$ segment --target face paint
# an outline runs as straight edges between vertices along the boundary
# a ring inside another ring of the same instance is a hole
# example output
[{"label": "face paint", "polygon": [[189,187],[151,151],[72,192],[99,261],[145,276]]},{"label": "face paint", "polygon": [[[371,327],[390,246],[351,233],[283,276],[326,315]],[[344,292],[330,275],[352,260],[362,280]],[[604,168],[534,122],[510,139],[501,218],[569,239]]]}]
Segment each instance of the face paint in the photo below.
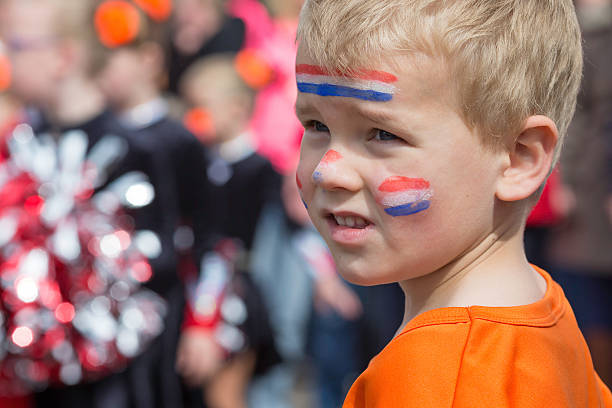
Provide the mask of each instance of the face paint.
[{"label": "face paint", "polygon": [[301,200],[306,209],[308,209],[308,207],[306,203],[302,197],[302,184],[297,173],[296,174],[296,184],[298,188]]},{"label": "face paint", "polygon": [[386,102],[392,99],[396,88],[392,84],[397,81],[397,77],[391,74],[382,71],[364,70],[358,71],[352,75],[345,75],[338,73],[329,73],[320,67],[311,65],[301,64],[296,67],[297,84],[299,92],[315,94],[321,96],[334,96],[355,98],[368,101]]},{"label": "face paint", "polygon": [[394,176],[386,179],[378,188],[380,203],[385,207],[385,212],[394,217],[411,215],[425,210],[430,207],[430,200],[433,194],[428,181],[418,178],[411,178],[398,176]]},{"label": "face paint", "polygon": [[323,157],[317,167],[313,173],[312,178],[315,183],[319,183],[323,181],[323,172],[328,168],[330,164],[335,162],[341,159],[342,155],[338,152],[334,150],[329,150]]}]

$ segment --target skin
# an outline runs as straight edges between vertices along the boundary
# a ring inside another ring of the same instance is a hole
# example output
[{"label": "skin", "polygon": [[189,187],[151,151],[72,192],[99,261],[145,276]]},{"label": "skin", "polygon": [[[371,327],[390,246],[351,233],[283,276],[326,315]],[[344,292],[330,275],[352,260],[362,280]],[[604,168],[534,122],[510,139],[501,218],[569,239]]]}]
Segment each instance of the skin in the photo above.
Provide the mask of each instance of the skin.
[{"label": "skin", "polygon": [[100,113],[104,108],[105,104],[103,96],[88,73],[87,64],[88,56],[86,44],[79,37],[60,37],[56,25],[59,20],[58,11],[48,2],[37,0],[5,0],[0,5],[0,37],[7,42],[7,52],[12,68],[11,92],[20,102],[40,108],[54,124],[63,126],[77,124],[89,119]]},{"label": "skin", "polygon": [[[381,102],[299,93],[295,109],[305,129],[297,175],[303,184],[302,194],[313,222],[331,249],[339,271],[345,279],[363,286],[398,282],[406,294],[405,323],[424,311],[442,307],[479,305],[488,306],[511,306],[527,304],[540,300],[546,288],[543,278],[532,269],[525,258],[522,242],[523,224],[529,205],[527,199],[545,179],[557,139],[556,127],[549,118],[538,116],[528,118],[513,147],[496,150],[484,147],[476,132],[464,123],[441,62],[418,56],[396,56],[391,60],[383,58],[375,69],[391,73],[398,77],[396,93],[391,101]],[[435,192],[429,209],[409,216],[392,218],[376,200],[376,191],[382,180],[397,175],[427,180]],[[364,228],[340,227],[333,215],[362,217],[369,224]],[[320,167],[321,158],[331,149],[341,153],[342,159]],[[297,64],[316,64],[301,45],[297,59]],[[323,175],[316,183],[311,176],[317,168]]]},{"label": "skin", "polygon": [[163,69],[163,51],[159,45],[152,43],[147,43],[137,47],[125,47],[117,49],[111,53],[105,65],[98,75],[97,80],[100,88],[111,105],[120,112],[124,112],[158,97],[160,93],[158,79]]}]

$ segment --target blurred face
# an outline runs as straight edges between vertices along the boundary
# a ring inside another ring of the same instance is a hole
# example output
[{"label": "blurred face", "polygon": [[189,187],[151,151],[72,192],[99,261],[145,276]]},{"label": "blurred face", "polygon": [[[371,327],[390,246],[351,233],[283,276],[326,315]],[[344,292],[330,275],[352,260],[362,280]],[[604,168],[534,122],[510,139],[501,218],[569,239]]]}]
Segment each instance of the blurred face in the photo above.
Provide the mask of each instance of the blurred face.
[{"label": "blurred face", "polygon": [[298,97],[296,109],[305,131],[302,143],[297,183],[312,220],[330,247],[340,273],[349,281],[367,285],[398,282],[428,274],[466,255],[494,229],[495,189],[502,156],[484,149],[475,133],[467,127],[457,112],[447,81],[438,71],[438,61],[408,59],[392,66],[382,62],[376,70],[354,70],[359,73],[350,78],[327,74],[317,67],[301,47],[297,58]]},{"label": "blurred face", "polygon": [[44,2],[34,2],[27,0],[8,0],[1,9],[0,33],[6,46],[7,52],[12,68],[12,90],[16,96],[25,102],[40,105],[46,105],[53,99],[56,91],[57,82],[61,79],[63,67],[62,51],[59,40],[55,37],[53,28],[54,18],[52,6],[46,7]]},{"label": "blurred face", "polygon": [[190,55],[196,52],[206,41],[206,40],[214,35],[220,27],[222,17],[216,2],[219,0],[177,0],[174,14],[174,26],[173,41],[175,45],[182,53]]},{"label": "blurred face", "polygon": [[147,73],[142,71],[147,67],[142,62],[141,56],[137,51],[127,48],[122,48],[110,53],[105,65],[98,75],[98,82],[102,91],[111,105],[121,108],[127,106],[138,90]]},{"label": "blurred face", "polygon": [[210,136],[210,141],[217,143],[229,140],[244,130],[248,122],[250,110],[248,97],[241,95],[232,82],[235,80],[233,75],[228,75],[227,71],[212,70],[203,74],[191,83],[187,83],[182,88],[182,93],[186,101],[192,106],[202,109],[208,113],[214,134]]}]

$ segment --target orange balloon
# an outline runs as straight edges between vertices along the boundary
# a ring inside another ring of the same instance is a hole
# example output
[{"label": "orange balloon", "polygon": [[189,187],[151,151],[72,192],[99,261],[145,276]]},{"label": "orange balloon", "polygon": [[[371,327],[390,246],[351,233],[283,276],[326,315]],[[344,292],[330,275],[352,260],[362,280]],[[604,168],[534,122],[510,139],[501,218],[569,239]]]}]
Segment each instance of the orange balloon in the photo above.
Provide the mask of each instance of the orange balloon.
[{"label": "orange balloon", "polygon": [[242,50],[237,55],[235,59],[235,69],[244,81],[252,88],[257,90],[262,88],[269,84],[272,81],[274,74],[273,70],[267,62],[255,52],[251,50]]},{"label": "orange balloon", "polygon": [[140,28],[140,16],[137,9],[131,4],[125,1],[119,0],[110,0],[102,3],[97,9],[95,13],[94,20],[95,27],[99,38],[102,44],[110,48],[115,48],[132,42],[138,35]]},{"label": "orange balloon", "polygon": [[170,17],[172,9],[172,0],[133,0],[146,14],[154,20],[159,22],[166,20]]}]

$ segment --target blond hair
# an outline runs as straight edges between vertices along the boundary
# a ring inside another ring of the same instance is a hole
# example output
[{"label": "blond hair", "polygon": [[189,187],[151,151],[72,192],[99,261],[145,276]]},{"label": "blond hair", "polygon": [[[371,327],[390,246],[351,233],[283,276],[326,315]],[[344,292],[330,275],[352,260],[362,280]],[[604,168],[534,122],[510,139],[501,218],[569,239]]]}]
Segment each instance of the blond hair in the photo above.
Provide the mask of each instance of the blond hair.
[{"label": "blond hair", "polygon": [[581,36],[572,0],[306,0],[301,13],[297,41],[318,64],[330,70],[349,73],[354,66],[373,68],[371,62],[386,56],[415,53],[443,59],[447,64],[450,82],[456,87],[460,111],[466,123],[479,132],[485,145],[499,147],[508,142],[507,135],[517,135],[528,116],[539,114],[550,117],[557,125],[560,137],[555,157],[557,161],[560,146],[574,112],[582,73]]},{"label": "blond hair", "polygon": [[181,79],[179,87],[184,94],[190,89],[198,91],[206,89],[213,81],[217,87],[223,90],[226,95],[233,97],[244,97],[249,101],[249,105],[253,104],[256,93],[243,79],[235,68],[236,53],[219,53],[200,58],[190,66]]}]

